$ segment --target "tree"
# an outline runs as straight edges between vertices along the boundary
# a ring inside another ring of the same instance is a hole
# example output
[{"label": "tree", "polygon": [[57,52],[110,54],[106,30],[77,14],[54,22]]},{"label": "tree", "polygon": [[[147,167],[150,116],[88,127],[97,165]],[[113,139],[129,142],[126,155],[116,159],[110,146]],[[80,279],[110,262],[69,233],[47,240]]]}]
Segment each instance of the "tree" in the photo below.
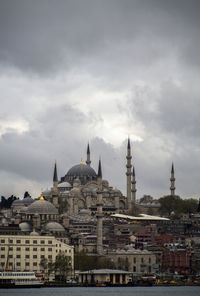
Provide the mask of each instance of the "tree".
[{"label": "tree", "polygon": [[31,197],[28,191],[25,191],[24,196],[24,198]]},{"label": "tree", "polygon": [[172,213],[173,212],[175,217],[179,216],[181,214],[187,214],[196,213],[197,211],[198,205],[198,201],[195,199],[189,198],[191,199],[182,199],[178,196],[177,196],[167,195],[169,196],[165,196],[159,199],[160,206],[159,211],[161,215],[165,215],[170,216]]},{"label": "tree", "polygon": [[115,267],[114,261],[113,263],[110,258],[101,257],[89,255],[88,255],[84,252],[82,251],[75,254],[74,262],[75,268],[77,270],[85,271],[84,270],[100,269],[104,268],[114,269]]},{"label": "tree", "polygon": [[67,200],[59,199],[58,200],[59,207],[58,208],[59,214],[63,214],[63,213],[67,212],[69,204],[68,206],[68,204]]},{"label": "tree", "polygon": [[41,269],[44,274],[45,278],[48,273],[48,259],[46,258],[42,258],[40,262]]},{"label": "tree", "polygon": [[63,253],[59,253],[56,257],[55,263],[53,263],[53,267],[55,274],[55,278],[60,281],[66,281],[66,278],[68,273],[71,269],[71,263],[70,258],[69,256],[65,256]]},{"label": "tree", "polygon": [[11,208],[11,206],[14,200],[15,201],[16,199],[20,199],[15,196],[11,195],[10,197],[6,199],[4,196],[1,196],[0,209],[7,209]]}]

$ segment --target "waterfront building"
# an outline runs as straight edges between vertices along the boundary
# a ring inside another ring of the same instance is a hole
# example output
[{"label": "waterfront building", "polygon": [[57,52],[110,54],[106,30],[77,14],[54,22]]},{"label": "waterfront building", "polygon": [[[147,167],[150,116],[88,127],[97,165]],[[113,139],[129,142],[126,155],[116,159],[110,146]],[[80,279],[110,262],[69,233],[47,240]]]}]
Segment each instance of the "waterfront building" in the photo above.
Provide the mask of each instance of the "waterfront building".
[{"label": "waterfront building", "polygon": [[21,235],[15,236],[11,235],[0,235],[0,269],[3,270],[7,269],[13,271],[33,271],[38,273],[42,272],[41,260],[46,259],[50,262],[55,262],[56,256],[61,253],[68,257],[70,262],[71,270],[73,270],[74,266],[74,247],[67,244],[59,240],[52,236],[41,236],[36,233],[37,232],[33,232],[29,235]]}]

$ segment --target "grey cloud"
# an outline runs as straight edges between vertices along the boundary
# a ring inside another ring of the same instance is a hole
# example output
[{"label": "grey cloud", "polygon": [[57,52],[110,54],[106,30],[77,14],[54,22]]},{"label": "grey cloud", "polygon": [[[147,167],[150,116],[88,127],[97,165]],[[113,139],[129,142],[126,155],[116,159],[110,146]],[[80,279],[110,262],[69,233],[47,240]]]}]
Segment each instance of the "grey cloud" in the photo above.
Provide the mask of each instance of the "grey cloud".
[{"label": "grey cloud", "polygon": [[[10,1],[0,1],[0,59],[2,64],[9,64],[38,73],[54,73],[62,68],[66,70],[75,67],[87,67],[91,64],[91,70],[96,71],[92,65],[96,66],[98,74],[98,68],[109,64],[113,73],[117,65],[121,68],[126,68],[128,64],[146,66],[170,51],[180,51],[176,58],[188,59],[197,58],[197,52],[190,53],[193,41],[199,39],[199,20],[197,13],[199,6],[198,1],[170,1],[166,5],[165,1],[122,1],[80,1],[45,1],[40,2],[20,0],[16,2]],[[194,47],[198,46],[197,40]]]}]

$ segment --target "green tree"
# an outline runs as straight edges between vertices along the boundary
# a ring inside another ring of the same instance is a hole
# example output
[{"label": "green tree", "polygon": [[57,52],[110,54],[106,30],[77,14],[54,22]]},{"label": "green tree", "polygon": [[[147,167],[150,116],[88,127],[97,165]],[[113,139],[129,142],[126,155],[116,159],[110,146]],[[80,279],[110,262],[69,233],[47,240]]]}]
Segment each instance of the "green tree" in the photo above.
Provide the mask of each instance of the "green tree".
[{"label": "green tree", "polygon": [[160,206],[159,211],[161,215],[165,215],[170,216],[173,211],[175,217],[179,216],[181,214],[187,214],[196,213],[197,211],[198,206],[198,202],[197,200],[192,198],[188,199],[182,199],[178,196],[174,196],[168,195],[169,196],[165,196],[159,199]]},{"label": "green tree", "polygon": [[63,253],[59,253],[56,257],[56,259],[54,263],[52,263],[52,269],[54,269],[55,274],[55,278],[60,281],[66,281],[67,274],[68,274],[71,269],[71,263],[70,258],[69,256],[65,256]]},{"label": "green tree", "polygon": [[68,204],[67,200],[59,199],[58,200],[58,205],[59,207],[58,208],[59,214],[63,214],[63,213],[67,212],[69,204],[68,206]]},{"label": "green tree", "polygon": [[91,256],[93,255],[88,255],[84,252],[82,251],[75,254],[74,261],[75,269],[78,270],[84,271],[85,270],[100,269],[105,268],[114,269],[115,267],[114,262],[111,261],[110,258],[101,257],[95,256],[97,255]]},{"label": "green tree", "polygon": [[179,196],[175,196],[170,195],[166,196],[165,196],[159,199],[160,206],[159,211],[161,215],[165,215],[170,216],[172,213],[172,211],[175,215],[181,213],[182,203],[181,198]]}]

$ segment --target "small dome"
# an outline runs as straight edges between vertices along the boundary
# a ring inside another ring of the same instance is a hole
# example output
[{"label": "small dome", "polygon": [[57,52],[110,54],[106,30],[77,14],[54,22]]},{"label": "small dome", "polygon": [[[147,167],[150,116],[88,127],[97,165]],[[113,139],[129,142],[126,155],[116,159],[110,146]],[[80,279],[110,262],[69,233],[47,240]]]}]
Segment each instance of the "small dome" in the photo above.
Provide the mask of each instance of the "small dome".
[{"label": "small dome", "polygon": [[57,232],[61,232],[65,231],[64,227],[60,224],[56,222],[50,222],[46,224],[45,229],[48,231]]},{"label": "small dome", "polygon": [[26,232],[31,232],[32,230],[32,226],[27,222],[23,222],[19,224],[19,226],[21,230],[21,231]]},{"label": "small dome", "polygon": [[33,203],[34,201],[31,197],[27,197],[22,200],[22,201],[25,206],[27,206]]},{"label": "small dome", "polygon": [[19,199],[18,199],[14,201],[13,200],[12,206],[19,205],[21,204],[22,206],[23,202],[23,201]]},{"label": "small dome", "polygon": [[58,184],[58,188],[65,188],[68,187],[66,188],[70,187],[71,188],[72,187],[71,184],[65,181],[65,182],[60,183]]},{"label": "small dome", "polygon": [[39,233],[35,231],[34,231],[30,233],[30,236],[39,236]]},{"label": "small dome", "polygon": [[89,210],[87,209],[82,209],[79,211],[79,215],[85,216],[89,215]]},{"label": "small dome", "polygon": [[40,200],[42,199],[35,201],[30,205],[29,205],[27,209],[27,213],[32,214],[37,214],[35,213],[42,214],[58,214],[58,211],[55,206],[51,203],[45,200]]}]

